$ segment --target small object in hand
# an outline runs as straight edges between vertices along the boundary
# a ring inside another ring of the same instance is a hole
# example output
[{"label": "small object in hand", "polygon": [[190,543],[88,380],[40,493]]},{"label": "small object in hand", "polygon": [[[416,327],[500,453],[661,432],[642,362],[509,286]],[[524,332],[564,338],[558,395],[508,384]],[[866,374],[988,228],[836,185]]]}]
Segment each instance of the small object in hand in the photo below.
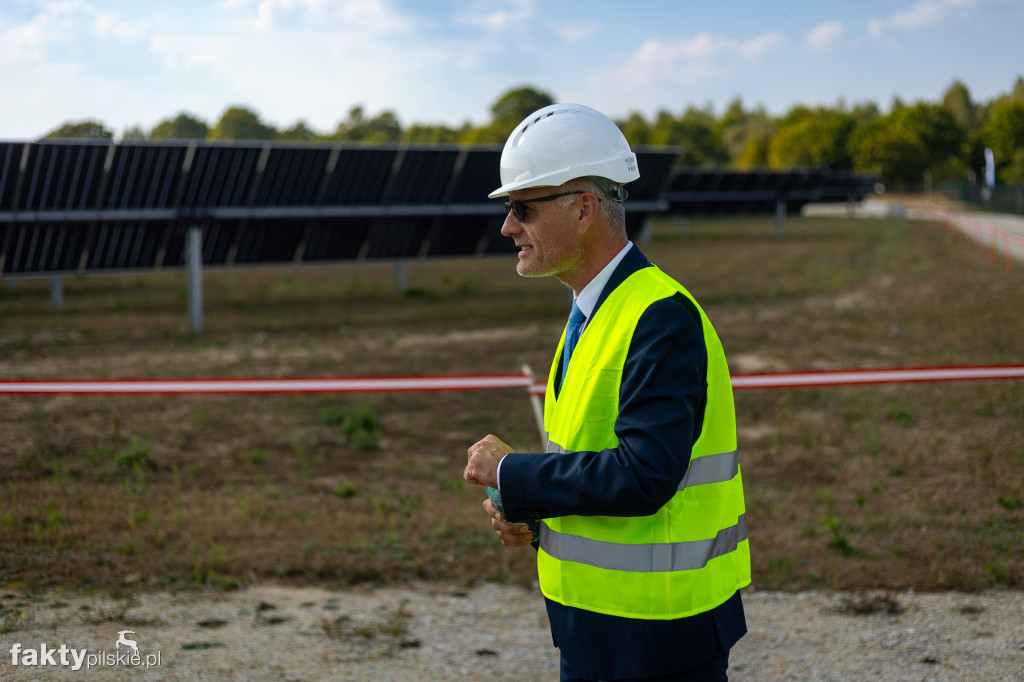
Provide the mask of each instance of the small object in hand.
[{"label": "small object in hand", "polygon": [[[485,486],[485,490],[489,498],[499,512],[504,515],[503,506],[501,500],[500,491],[496,488]],[[539,542],[539,522],[535,521],[528,521],[527,524],[533,534],[531,542]]]}]

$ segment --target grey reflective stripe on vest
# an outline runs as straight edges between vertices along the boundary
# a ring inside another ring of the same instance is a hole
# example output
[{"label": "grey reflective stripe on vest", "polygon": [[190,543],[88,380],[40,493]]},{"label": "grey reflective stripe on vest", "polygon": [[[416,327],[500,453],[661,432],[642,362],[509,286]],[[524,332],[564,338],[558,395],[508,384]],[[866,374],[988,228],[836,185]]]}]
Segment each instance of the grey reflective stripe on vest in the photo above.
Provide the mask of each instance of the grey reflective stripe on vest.
[{"label": "grey reflective stripe on vest", "polygon": [[[716,483],[729,481],[739,473],[739,463],[737,450],[731,452],[708,455],[691,460],[676,491],[681,491],[688,486]],[[553,454],[564,454],[568,452],[565,448],[551,440],[548,433],[546,452]]]},{"label": "grey reflective stripe on vest", "polygon": [[568,452],[564,447],[552,441],[550,437],[550,433],[548,431],[545,438],[545,452],[552,454],[564,454]]},{"label": "grey reflective stripe on vest", "polygon": [[603,569],[634,572],[663,572],[702,569],[710,560],[736,551],[739,543],[747,539],[745,514],[739,517],[736,525],[723,529],[712,539],[667,543],[641,544],[626,544],[600,541],[554,531],[542,522],[540,526],[540,545],[543,550],[558,560],[575,562]]},{"label": "grey reflective stripe on vest", "polygon": [[729,481],[739,473],[739,463],[737,451],[728,452],[691,459],[683,478],[676,491],[680,491],[689,486],[723,482]]}]

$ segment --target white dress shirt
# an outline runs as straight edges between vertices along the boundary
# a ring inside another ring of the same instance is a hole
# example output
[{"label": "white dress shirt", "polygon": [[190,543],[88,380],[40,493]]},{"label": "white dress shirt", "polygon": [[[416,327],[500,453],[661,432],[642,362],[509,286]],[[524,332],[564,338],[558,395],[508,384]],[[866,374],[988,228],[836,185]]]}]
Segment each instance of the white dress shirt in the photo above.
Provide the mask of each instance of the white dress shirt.
[{"label": "white dress shirt", "polygon": [[[601,294],[615,269],[633,245],[632,241],[627,243],[622,249],[574,298],[574,302],[586,318],[583,329],[585,329],[590,320]],[[500,483],[501,461],[498,462],[497,475],[498,487],[500,492]]]}]

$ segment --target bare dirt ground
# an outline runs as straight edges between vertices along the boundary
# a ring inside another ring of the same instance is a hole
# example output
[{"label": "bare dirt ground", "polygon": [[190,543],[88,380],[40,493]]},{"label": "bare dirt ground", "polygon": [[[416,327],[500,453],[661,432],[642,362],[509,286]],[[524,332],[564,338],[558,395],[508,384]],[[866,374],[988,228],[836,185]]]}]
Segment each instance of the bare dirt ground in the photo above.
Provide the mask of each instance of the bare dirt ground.
[{"label": "bare dirt ground", "polygon": [[[538,681],[558,679],[558,654],[551,642],[542,600],[537,590],[489,583],[468,589],[429,583],[385,588],[336,590],[259,584],[238,592],[145,593],[124,601],[95,596],[59,595],[22,604],[28,621],[3,637],[3,654],[17,641],[27,648],[66,646],[80,651],[82,668],[75,672],[73,654],[68,654],[69,665],[36,666],[0,664],[0,677],[19,680],[72,679],[88,674],[89,679],[114,680],[135,672],[167,680],[417,680],[421,681],[478,680]],[[746,591],[745,602],[751,632],[731,651],[729,675],[734,682],[774,680],[856,682],[860,680],[988,682],[1020,680],[1024,662],[1024,593],[1001,591],[977,593],[851,593]],[[128,648],[115,649],[121,630],[140,648],[137,662],[127,659]]]},{"label": "bare dirt ground", "polygon": [[[480,508],[483,495],[460,481],[467,446],[490,431],[522,450],[537,448],[537,429],[525,390],[466,393],[275,396],[0,396],[0,644],[46,642],[109,650],[119,630],[134,629],[176,660],[161,672],[181,678],[328,679],[360,660],[401,670],[433,650],[443,667],[409,673],[408,679],[450,679],[453,672],[482,670],[482,679],[549,679],[547,632],[537,622],[539,595],[513,599],[528,627],[511,655],[486,624],[511,608],[505,599],[534,584],[533,557],[497,546]],[[752,632],[734,658],[734,679],[773,679],[782,665],[791,679],[1010,679],[1020,656],[1019,591],[1024,582],[1024,381],[1001,381],[736,392],[740,445],[753,553]],[[569,301],[558,282],[520,279],[500,260],[410,263],[408,293],[394,293],[388,264],[206,273],[204,333],[188,334],[181,274],[133,275],[65,281],[65,311],[52,311],[48,282],[23,281],[0,292],[0,376],[52,378],[396,375],[518,372],[523,363],[545,372]],[[937,226],[902,220],[855,221],[793,218],[779,240],[766,220],[693,222],[685,239],[663,225],[643,248],[651,259],[690,288],[714,322],[735,372],[1021,363],[1024,359],[1023,267],[1008,273],[981,248]],[[855,616],[830,610],[876,591],[897,595],[904,611]],[[271,668],[232,668],[275,646],[286,651]],[[322,674],[302,652],[314,642],[332,667]],[[824,645],[842,664],[814,658]],[[972,678],[965,660],[992,674]]]}]

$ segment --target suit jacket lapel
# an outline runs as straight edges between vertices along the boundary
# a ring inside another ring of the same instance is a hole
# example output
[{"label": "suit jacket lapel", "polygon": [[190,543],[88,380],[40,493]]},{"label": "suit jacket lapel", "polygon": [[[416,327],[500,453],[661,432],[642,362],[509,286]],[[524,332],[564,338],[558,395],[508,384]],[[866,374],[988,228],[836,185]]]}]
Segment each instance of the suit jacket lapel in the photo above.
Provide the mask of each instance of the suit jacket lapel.
[{"label": "suit jacket lapel", "polygon": [[[587,324],[592,320],[609,294],[631,275],[642,268],[652,265],[638,247],[634,244],[616,267],[601,293],[593,311],[588,319]],[[561,372],[555,372],[555,392],[556,400],[559,396],[561,388]],[[557,360],[560,366],[562,362],[564,347]]]},{"label": "suit jacket lapel", "polygon": [[595,306],[594,310],[589,319],[592,319],[611,292],[635,272],[643,268],[652,266],[651,264],[635,243],[615,269],[601,293]]}]

